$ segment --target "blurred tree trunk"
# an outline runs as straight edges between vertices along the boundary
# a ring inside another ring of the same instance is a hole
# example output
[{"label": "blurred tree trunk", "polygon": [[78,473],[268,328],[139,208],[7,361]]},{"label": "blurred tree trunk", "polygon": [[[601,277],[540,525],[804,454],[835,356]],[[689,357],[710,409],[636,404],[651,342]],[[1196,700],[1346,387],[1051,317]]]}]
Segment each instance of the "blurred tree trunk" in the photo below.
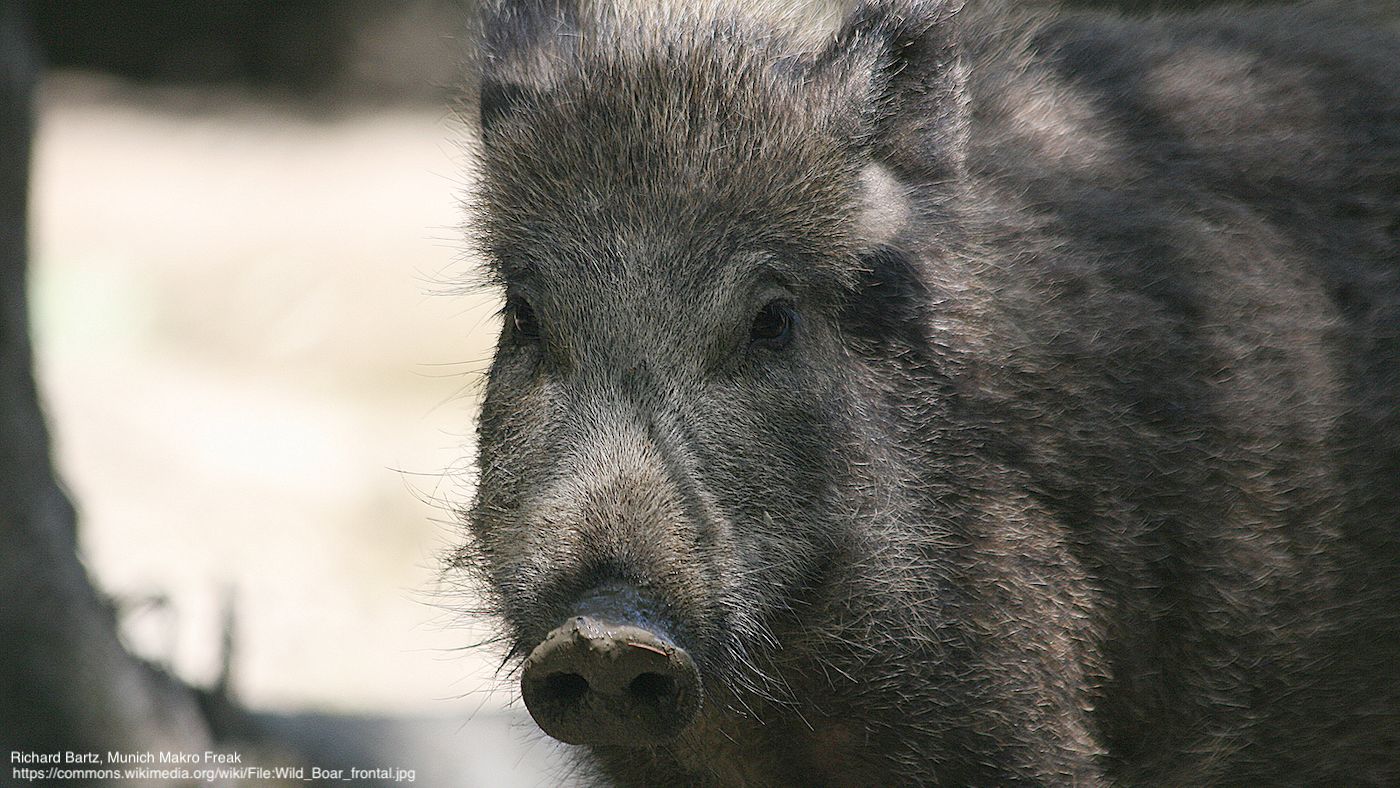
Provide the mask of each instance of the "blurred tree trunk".
[{"label": "blurred tree trunk", "polygon": [[0,754],[13,750],[104,752],[109,751],[203,750],[209,745],[209,732],[192,691],[130,655],[118,641],[114,613],[94,589],[78,557],[74,511],[53,474],[49,452],[49,438],[34,384],[26,298],[27,194],[32,117],[31,96],[37,70],[18,6],[11,0],[0,0]]}]

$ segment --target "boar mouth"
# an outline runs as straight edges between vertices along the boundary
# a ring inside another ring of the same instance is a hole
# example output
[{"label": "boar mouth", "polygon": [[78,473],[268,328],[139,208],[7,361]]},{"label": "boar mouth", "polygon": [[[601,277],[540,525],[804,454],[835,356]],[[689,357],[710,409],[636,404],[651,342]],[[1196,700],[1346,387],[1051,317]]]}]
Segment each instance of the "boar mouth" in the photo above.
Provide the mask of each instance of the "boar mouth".
[{"label": "boar mouth", "polygon": [[568,744],[651,746],[675,739],[697,716],[703,701],[701,676],[691,655],[672,640],[665,627],[643,611],[650,609],[632,587],[613,585],[589,593],[575,607],[573,615],[545,636],[525,660],[521,676],[521,690],[525,705],[542,731]]}]

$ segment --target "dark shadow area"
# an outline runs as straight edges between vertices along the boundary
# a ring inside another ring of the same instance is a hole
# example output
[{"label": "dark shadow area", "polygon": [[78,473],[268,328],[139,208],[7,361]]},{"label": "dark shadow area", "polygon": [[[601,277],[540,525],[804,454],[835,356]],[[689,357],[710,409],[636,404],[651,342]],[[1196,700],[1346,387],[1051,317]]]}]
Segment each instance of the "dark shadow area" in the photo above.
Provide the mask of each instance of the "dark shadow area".
[{"label": "dark shadow area", "polygon": [[138,82],[180,86],[235,86],[307,100],[440,100],[457,86],[462,31],[475,0],[396,0],[392,2],[321,0],[293,3],[253,0],[190,4],[176,0],[140,0],[123,3],[80,0],[60,3],[31,2],[28,9],[34,34],[49,68],[98,72]]}]

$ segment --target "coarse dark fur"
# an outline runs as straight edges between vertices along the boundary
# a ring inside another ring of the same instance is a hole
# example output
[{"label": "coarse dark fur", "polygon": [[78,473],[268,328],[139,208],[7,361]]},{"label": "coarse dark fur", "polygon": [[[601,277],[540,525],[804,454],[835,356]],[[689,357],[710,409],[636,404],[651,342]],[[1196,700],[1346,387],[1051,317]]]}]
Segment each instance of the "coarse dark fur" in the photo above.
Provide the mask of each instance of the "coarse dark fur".
[{"label": "coarse dark fur", "polygon": [[[652,748],[592,748],[599,771],[621,785],[1400,784],[1400,16],[1386,4],[1312,5],[1136,19],[909,0],[864,0],[824,39],[715,10],[610,9],[562,0],[498,4],[487,12],[475,223],[509,306],[480,421],[479,486],[460,563],[480,570],[520,656],[558,624],[578,595],[604,581],[630,582],[663,607],[704,675],[702,717],[674,742]],[[751,337],[756,314],[777,301],[798,315],[787,346]]]}]

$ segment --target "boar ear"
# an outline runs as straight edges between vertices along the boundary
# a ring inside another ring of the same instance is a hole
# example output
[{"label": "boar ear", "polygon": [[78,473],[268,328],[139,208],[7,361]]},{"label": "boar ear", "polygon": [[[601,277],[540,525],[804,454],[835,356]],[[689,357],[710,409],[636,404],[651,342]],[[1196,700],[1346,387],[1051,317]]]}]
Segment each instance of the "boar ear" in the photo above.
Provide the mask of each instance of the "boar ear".
[{"label": "boar ear", "polygon": [[547,92],[572,51],[578,24],[577,0],[485,0],[480,9],[479,87],[476,94],[482,134],[486,137],[519,106]]},{"label": "boar ear", "polygon": [[875,159],[888,165],[898,176],[916,181],[958,176],[964,168],[968,134],[965,67],[961,57],[955,20],[964,0],[860,0],[839,29],[832,44],[818,58],[816,68],[831,78],[846,81],[846,92],[854,92],[862,122],[860,130]]}]

